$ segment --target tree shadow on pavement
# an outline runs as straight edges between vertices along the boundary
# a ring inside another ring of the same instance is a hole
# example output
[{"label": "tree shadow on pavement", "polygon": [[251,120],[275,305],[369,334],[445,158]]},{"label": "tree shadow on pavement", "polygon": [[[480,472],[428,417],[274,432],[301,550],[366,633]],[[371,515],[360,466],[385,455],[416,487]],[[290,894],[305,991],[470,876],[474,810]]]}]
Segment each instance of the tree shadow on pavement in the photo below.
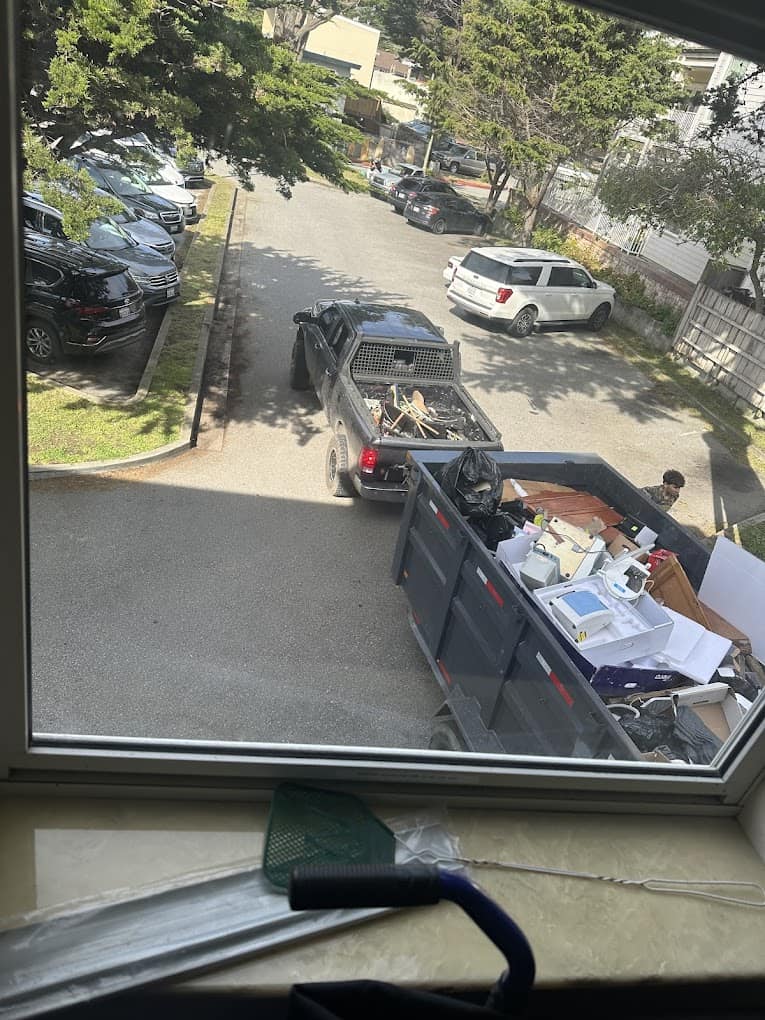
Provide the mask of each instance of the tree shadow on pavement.
[{"label": "tree shadow on pavement", "polygon": [[[503,326],[481,322],[475,326],[483,332],[480,341],[463,333],[460,338],[481,351],[468,369],[463,369],[463,380],[468,387],[475,386],[488,391],[523,394],[537,410],[550,413],[554,400],[576,394],[596,399],[603,403],[612,404],[616,412],[627,415],[639,423],[659,419],[674,419],[675,415],[666,407],[654,384],[623,358],[614,353],[591,333],[583,329],[547,330],[535,331],[530,338],[520,339],[509,335]],[[451,308],[455,326],[473,322]]]},{"label": "tree shadow on pavement", "polygon": [[[317,259],[267,247],[260,249],[245,241],[241,256],[242,267],[232,345],[232,379],[236,379],[231,391],[228,412],[229,420],[242,421],[251,417],[242,410],[251,400],[253,390],[257,392],[257,419],[259,423],[275,429],[289,429],[300,446],[326,430],[324,415],[313,392],[295,392],[289,386],[289,363],[297,328],[291,320],[294,313],[320,298],[334,298],[410,305],[405,295],[381,289],[364,275],[350,276],[324,265]],[[258,301],[258,291],[278,287],[278,296],[270,295],[268,304]],[[275,334],[283,337],[282,346],[261,339]],[[248,401],[241,400],[243,387],[248,388]]]}]

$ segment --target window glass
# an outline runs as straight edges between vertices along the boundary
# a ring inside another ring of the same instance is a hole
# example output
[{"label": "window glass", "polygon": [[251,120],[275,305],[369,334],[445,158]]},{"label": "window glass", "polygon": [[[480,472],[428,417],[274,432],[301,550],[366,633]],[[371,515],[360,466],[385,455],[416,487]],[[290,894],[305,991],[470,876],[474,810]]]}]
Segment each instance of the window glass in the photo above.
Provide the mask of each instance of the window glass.
[{"label": "window glass", "polygon": [[570,287],[576,285],[573,280],[572,269],[569,267],[562,267],[554,266],[551,267],[547,285],[553,287]]},{"label": "window glass", "polygon": [[576,287],[589,287],[591,282],[590,277],[583,270],[576,268],[571,268],[571,275],[572,285]]},{"label": "window glass", "polygon": [[463,269],[476,274],[489,280],[503,285],[508,283],[511,271],[511,267],[506,264],[487,257],[475,251],[470,251],[461,264]]},{"label": "window glass", "polygon": [[30,229],[34,230],[38,230],[38,212],[25,203],[22,206],[24,225]]},{"label": "window glass", "polygon": [[36,260],[27,258],[25,262],[26,271],[25,278],[28,284],[49,288],[54,286],[62,279],[62,275],[59,271]]},{"label": "window glass", "polygon": [[532,286],[538,282],[542,270],[542,266],[512,266],[510,270],[507,282],[513,284]]},{"label": "window glass", "polygon": [[[494,189],[475,179],[452,187],[432,160],[428,140],[399,129],[389,110],[407,107],[348,96],[344,116],[336,80],[299,59],[299,44],[264,39],[262,11],[251,4],[130,5],[133,52],[115,22],[86,16],[104,5],[22,1],[20,114],[38,144],[26,166],[79,165],[139,211],[109,219],[86,197],[72,231],[96,250],[59,258],[67,246],[29,235],[26,280],[55,286],[57,274],[41,262],[63,265],[80,305],[66,304],[60,330],[23,329],[29,487],[29,701],[14,715],[39,743],[122,751],[134,740],[145,757],[245,772],[254,756],[411,769],[410,779],[473,765],[473,785],[534,777],[559,795],[558,781],[593,781],[621,767],[624,780],[709,782],[763,705],[762,621],[747,614],[765,602],[756,566],[739,573],[742,546],[715,538],[765,506],[765,484],[715,420],[655,386],[654,363],[627,361],[605,289],[588,298],[588,271],[617,247],[634,258],[650,310],[669,345],[705,265],[732,259],[731,269],[703,275],[713,292],[703,306],[729,310],[751,252],[737,237],[707,230],[710,205],[688,199],[671,210],[687,244],[671,252],[661,228],[637,227],[632,208],[617,216],[608,207],[651,191],[607,186],[609,172],[642,173],[671,124],[686,136],[665,174],[708,148],[712,119],[728,105],[707,103],[713,82],[728,82],[735,66],[725,54],[572,5],[470,0],[454,25],[454,10],[417,0],[413,50],[439,52],[418,102],[456,158],[496,163]],[[142,198],[161,173],[103,139],[104,150],[71,147],[83,135],[143,132],[185,154],[204,149],[205,180],[187,194],[198,205],[199,223],[169,223]],[[704,322],[684,342],[684,354],[754,383],[746,336],[753,308]],[[377,155],[406,174],[398,188],[464,213],[439,237],[406,222],[358,173]],[[702,591],[711,546],[731,557],[717,568],[738,579],[713,591]],[[494,456],[503,477],[471,479],[455,459]],[[338,358],[360,336],[347,372],[334,372],[318,330]],[[625,164],[609,160],[618,138],[627,135],[640,154]],[[705,99],[673,108],[685,74]],[[761,442],[731,404],[730,413],[753,456]],[[697,713],[691,696],[717,691],[720,707]],[[374,29],[386,30],[381,2],[363,8]],[[366,109],[363,132],[348,129],[352,109]],[[672,679],[672,695],[633,686]],[[667,469],[687,472],[687,484],[662,482]],[[177,243],[177,265],[154,254]],[[325,54],[325,63],[348,63],[352,52]],[[494,224],[486,243],[466,235]]]},{"label": "window glass", "polygon": [[67,238],[60,218],[44,213],[42,216],[42,228],[44,233],[61,238]]}]

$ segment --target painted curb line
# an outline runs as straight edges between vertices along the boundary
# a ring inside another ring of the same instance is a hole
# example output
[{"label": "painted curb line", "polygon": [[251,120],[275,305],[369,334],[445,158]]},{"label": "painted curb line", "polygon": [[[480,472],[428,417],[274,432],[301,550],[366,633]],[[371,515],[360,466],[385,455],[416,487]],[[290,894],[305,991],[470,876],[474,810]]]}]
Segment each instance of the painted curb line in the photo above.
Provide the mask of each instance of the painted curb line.
[{"label": "painted curb line", "polygon": [[[209,336],[218,303],[218,294],[223,266],[230,236],[238,188],[234,188],[228,210],[228,223],[224,241],[214,271],[214,298],[208,306],[202,322],[181,431],[181,437],[177,440],[152,450],[122,458],[102,461],[80,462],[72,464],[29,465],[28,472],[29,478],[40,479],[113,471],[157,462],[179,455],[192,448],[192,437],[200,409],[200,392],[209,341]],[[117,407],[137,403],[146,396],[173,317],[166,313],[157,335],[138,388],[134,395],[119,401],[98,401],[98,403]]]}]

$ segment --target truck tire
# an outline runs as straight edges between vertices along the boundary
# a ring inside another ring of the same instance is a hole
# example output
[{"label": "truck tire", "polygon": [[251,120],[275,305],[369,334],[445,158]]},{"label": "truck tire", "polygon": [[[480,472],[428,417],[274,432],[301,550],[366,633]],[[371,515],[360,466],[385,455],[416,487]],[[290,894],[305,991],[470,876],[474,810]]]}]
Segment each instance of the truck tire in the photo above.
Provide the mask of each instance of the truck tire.
[{"label": "truck tire", "polygon": [[449,164],[449,169],[451,173],[456,174],[460,171],[460,164],[456,161]]},{"label": "truck tire", "polygon": [[289,378],[291,389],[300,391],[308,389],[310,385],[310,378],[306,364],[304,340],[302,335],[299,331],[293,346],[291,358]]},{"label": "truck tire", "polygon": [[332,437],[328,446],[325,458],[325,479],[328,491],[335,497],[351,497],[356,494],[349,476],[349,463],[347,441],[345,436],[340,433]]},{"label": "truck tire", "polygon": [[429,743],[429,749],[457,752],[465,752],[467,748],[453,721],[440,718],[434,723]]}]

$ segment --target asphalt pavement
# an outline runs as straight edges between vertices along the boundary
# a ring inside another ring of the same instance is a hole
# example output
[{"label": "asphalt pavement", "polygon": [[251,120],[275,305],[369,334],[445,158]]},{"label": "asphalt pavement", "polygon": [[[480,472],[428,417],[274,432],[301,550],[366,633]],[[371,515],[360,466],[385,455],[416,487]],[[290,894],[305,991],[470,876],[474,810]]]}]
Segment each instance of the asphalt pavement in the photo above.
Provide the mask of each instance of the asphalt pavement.
[{"label": "asphalt pavement", "polygon": [[440,703],[438,689],[407,626],[405,597],[392,585],[390,571],[400,508],[328,497],[323,486],[323,460],[329,435],[323,413],[311,396],[290,392],[286,378],[294,332],[292,314],[322,296],[400,302],[419,308],[462,345],[463,373],[471,392],[502,432],[506,449],[597,452],[639,485],[655,483],[666,466],[680,467],[689,481],[677,508],[678,518],[706,530],[721,510],[733,521],[764,509],[761,481],[727,454],[713,428],[684,411],[674,409],[647,378],[586,331],[543,332],[528,340],[513,339],[453,314],[445,298],[441,273],[450,254],[464,253],[475,240],[461,235],[434,236],[408,224],[382,202],[312,183],[298,186],[289,203],[277,195],[271,182],[259,178],[254,193],[240,193],[239,225],[231,240],[239,261],[234,288],[233,374],[223,438],[174,461],[112,476],[35,482],[31,487],[31,549],[33,724],[38,731],[402,747],[427,745],[429,719]]}]

